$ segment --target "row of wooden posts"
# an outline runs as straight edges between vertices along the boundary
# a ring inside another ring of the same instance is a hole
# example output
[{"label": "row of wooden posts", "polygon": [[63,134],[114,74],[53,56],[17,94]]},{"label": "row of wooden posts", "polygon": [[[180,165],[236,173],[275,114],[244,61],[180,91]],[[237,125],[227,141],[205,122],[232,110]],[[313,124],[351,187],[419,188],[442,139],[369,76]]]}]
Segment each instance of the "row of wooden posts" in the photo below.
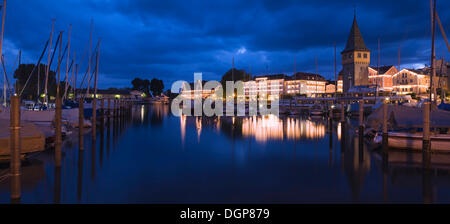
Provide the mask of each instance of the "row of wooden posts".
[{"label": "row of wooden posts", "polygon": [[[21,199],[21,183],[20,179],[21,171],[21,164],[20,117],[20,96],[15,95],[10,98],[11,103],[10,108],[10,175],[11,199],[13,203]],[[112,118],[116,119],[120,119],[130,115],[131,101],[119,99],[107,99],[107,107],[105,107],[105,99],[100,99],[100,113],[98,118],[96,110],[97,105],[97,100],[93,98],[92,105],[92,130],[91,130],[93,142],[96,138],[96,128],[97,118],[102,119],[108,119]],[[62,146],[62,134],[61,130],[62,120],[62,102],[61,97],[56,97],[55,108],[55,165],[57,168],[61,167],[61,160],[62,154],[61,150]],[[83,151],[84,125],[84,98],[79,98],[79,140],[80,144],[79,149]]]}]

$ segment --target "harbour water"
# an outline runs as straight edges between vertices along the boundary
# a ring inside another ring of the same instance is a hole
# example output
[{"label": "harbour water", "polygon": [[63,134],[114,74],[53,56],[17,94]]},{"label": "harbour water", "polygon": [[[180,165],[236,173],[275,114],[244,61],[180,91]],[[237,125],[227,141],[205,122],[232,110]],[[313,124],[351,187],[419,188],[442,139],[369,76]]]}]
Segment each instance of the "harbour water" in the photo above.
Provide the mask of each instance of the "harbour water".
[{"label": "harbour water", "polygon": [[[425,173],[421,167],[421,152],[389,150],[387,154],[373,148],[366,142],[361,150],[358,145],[357,120],[348,119],[344,124],[337,121],[330,122],[326,117],[285,116],[200,118],[202,117],[176,117],[171,114],[169,105],[134,105],[130,119],[118,121],[111,120],[104,128],[98,128],[96,141],[92,141],[91,134],[87,132],[84,137],[84,150],[80,150],[77,131],[66,139],[62,149],[63,155],[61,168],[55,168],[53,149],[30,156],[22,165],[22,196],[19,203],[356,203],[409,203],[446,203],[450,202],[450,154],[433,154],[431,170]],[[0,165],[0,203],[10,203],[10,183],[8,175],[8,162]]]}]

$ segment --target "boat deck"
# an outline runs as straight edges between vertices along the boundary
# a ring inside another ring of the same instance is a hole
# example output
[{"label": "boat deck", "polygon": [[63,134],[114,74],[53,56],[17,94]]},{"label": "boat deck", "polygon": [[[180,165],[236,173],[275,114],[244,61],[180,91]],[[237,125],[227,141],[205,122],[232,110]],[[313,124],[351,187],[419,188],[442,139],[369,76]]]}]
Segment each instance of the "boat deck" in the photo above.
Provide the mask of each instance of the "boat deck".
[{"label": "boat deck", "polygon": [[[44,133],[39,130],[34,124],[27,122],[21,121],[22,128],[20,129],[21,141],[21,152],[22,154],[40,151],[43,151],[45,148],[45,137]],[[9,142],[10,138],[10,131],[9,129],[10,121],[5,119],[0,119],[0,156],[10,156],[10,146]]]}]

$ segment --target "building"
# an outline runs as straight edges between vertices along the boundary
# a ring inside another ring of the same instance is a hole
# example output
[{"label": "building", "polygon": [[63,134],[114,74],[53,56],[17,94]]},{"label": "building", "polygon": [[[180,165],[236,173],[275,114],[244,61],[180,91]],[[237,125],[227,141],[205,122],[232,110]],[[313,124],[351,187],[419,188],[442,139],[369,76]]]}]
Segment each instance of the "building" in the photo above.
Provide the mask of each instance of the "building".
[{"label": "building", "polygon": [[[129,89],[122,89],[111,88],[107,89],[98,89],[97,92],[97,98],[100,99],[133,99],[136,97],[131,94],[129,94],[133,91]],[[77,98],[83,97],[87,99],[92,99],[94,96],[94,90],[92,89],[91,88],[88,95],[86,89],[77,89],[76,92]],[[70,92],[68,95],[68,99],[72,98],[72,94]]]},{"label": "building", "polygon": [[363,39],[358,26],[356,19],[356,14],[355,14],[350,32],[345,49],[341,53],[341,62],[343,67],[340,73],[343,77],[343,91],[346,92],[353,86],[365,86],[369,84],[368,71],[368,67],[370,63],[370,50],[366,46]]},{"label": "building", "polygon": [[330,82],[326,85],[325,89],[326,88],[325,94],[326,93],[335,93],[336,91],[336,85],[335,83],[337,82],[333,81],[328,81]]},{"label": "building", "polygon": [[398,94],[402,95],[414,93],[414,94],[421,95],[426,94],[429,88],[430,84],[430,78],[429,73],[424,72],[424,70],[408,69],[403,69],[392,76],[393,86],[393,90]]},{"label": "building", "polygon": [[321,75],[317,74],[307,73],[301,72],[297,72],[295,75],[289,76],[283,74],[271,75],[260,76],[256,77],[251,81],[244,82],[244,91],[247,96],[251,94],[255,95],[262,94],[266,94],[270,96],[289,95],[297,95],[304,94],[308,96],[313,95],[317,93],[325,93],[326,80]]},{"label": "building", "polygon": [[393,88],[393,84],[392,79],[394,74],[398,73],[398,71],[396,67],[392,65],[388,66],[384,66],[376,68],[369,67],[368,69],[369,75],[369,85],[373,85],[378,87],[378,91],[392,92]]},{"label": "building", "polygon": [[198,80],[197,82],[198,86],[196,90],[195,87],[194,83],[190,83],[184,82],[180,91],[181,96],[186,99],[194,99],[197,95],[198,94],[204,99],[213,94],[214,94],[218,86],[214,86],[216,87],[213,89],[204,89],[204,87],[207,81],[202,81]]},{"label": "building", "polygon": [[284,93],[284,86],[285,80],[287,76],[283,74],[277,74],[275,75],[270,75],[258,76],[253,79],[255,80],[248,81],[243,83],[244,85],[244,92],[246,96],[253,95],[253,96],[257,96],[258,94],[263,95],[263,96],[267,94],[268,97],[277,96],[278,96]]},{"label": "building", "polygon": [[305,94],[308,96],[315,95],[313,94],[325,93],[326,89],[325,87],[327,82],[325,78],[318,74],[309,73],[301,72],[297,72],[290,78],[294,81],[298,80],[300,82],[298,86],[297,86],[300,90],[300,94]]},{"label": "building", "polygon": [[337,91],[338,93],[342,93],[343,91],[343,77],[342,75],[338,75],[337,87]]},{"label": "building", "polygon": [[438,59],[440,60],[436,60],[435,65],[436,63],[436,70],[437,82],[434,83],[437,83],[436,87],[439,88],[441,88],[445,90],[449,90],[450,84],[450,63],[445,61],[444,59]]}]

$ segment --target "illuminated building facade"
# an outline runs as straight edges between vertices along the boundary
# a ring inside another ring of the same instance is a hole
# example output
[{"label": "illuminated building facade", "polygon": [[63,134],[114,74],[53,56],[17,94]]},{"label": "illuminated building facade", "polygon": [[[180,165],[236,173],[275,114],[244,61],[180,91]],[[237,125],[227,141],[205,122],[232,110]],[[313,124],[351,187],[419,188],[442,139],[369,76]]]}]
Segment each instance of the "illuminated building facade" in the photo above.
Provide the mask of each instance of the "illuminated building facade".
[{"label": "illuminated building facade", "polygon": [[326,91],[326,82],[325,78],[318,74],[306,73],[302,72],[298,72],[291,76],[290,79],[285,83],[286,89],[285,94],[305,94],[308,96],[319,93],[325,93]]},{"label": "illuminated building facade", "polygon": [[261,76],[255,77],[254,80],[243,82],[244,88],[244,94],[247,96],[251,95],[255,96],[259,95],[276,96],[283,94],[284,88],[284,83],[286,76],[283,74],[276,74],[278,75],[273,75]]},{"label": "illuminated building facade", "polygon": [[262,76],[257,77],[251,81],[244,82],[244,91],[247,97],[248,95],[268,94],[269,96],[290,95],[294,95],[305,94],[308,96],[314,95],[316,93],[325,93],[326,89],[326,80],[321,76],[317,74],[299,72],[291,76],[287,76],[283,74]]},{"label": "illuminated building facade", "polygon": [[201,84],[199,80],[198,82],[198,86],[196,90],[195,87],[194,83],[186,83],[188,82],[183,83],[183,85],[180,91],[181,96],[186,99],[194,99],[197,95],[204,99],[205,98],[215,93],[215,89],[205,89],[203,88],[205,84],[208,81],[202,81]]},{"label": "illuminated building facade", "polygon": [[375,68],[370,67],[368,68],[369,76],[369,84],[371,85],[378,86],[378,90],[380,91],[384,91],[389,92],[393,91],[393,77],[398,71],[396,67],[394,66],[381,66],[383,67]]},{"label": "illuminated building facade", "polygon": [[430,76],[421,70],[409,69],[403,69],[392,76],[393,84],[393,91],[397,92],[397,94],[407,94],[414,93],[418,95],[425,94],[429,88],[430,84]]},{"label": "illuminated building facade", "polygon": [[343,91],[343,76],[341,75],[338,76],[337,87],[337,91],[338,93],[342,93]]}]

